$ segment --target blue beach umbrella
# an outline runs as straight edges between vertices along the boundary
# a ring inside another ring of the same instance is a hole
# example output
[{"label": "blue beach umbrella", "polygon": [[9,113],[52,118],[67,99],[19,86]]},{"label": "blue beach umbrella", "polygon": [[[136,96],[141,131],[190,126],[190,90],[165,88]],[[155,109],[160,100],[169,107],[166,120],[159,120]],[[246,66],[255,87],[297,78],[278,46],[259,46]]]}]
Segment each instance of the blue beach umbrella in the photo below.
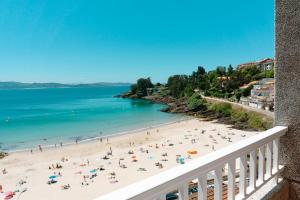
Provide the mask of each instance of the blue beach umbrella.
[{"label": "blue beach umbrella", "polygon": [[54,179],[58,177],[55,175],[51,175],[53,176],[49,176],[49,179]]},{"label": "blue beach umbrella", "polygon": [[96,173],[96,169],[94,169],[89,172],[91,173]]}]

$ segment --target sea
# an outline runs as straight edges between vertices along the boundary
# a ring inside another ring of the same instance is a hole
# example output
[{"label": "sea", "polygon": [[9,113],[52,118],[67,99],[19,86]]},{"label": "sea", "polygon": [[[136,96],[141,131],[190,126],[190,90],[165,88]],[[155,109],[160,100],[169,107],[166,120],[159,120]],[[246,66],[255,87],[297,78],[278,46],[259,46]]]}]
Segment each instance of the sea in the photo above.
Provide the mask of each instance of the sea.
[{"label": "sea", "polygon": [[18,89],[0,90],[0,151],[5,151],[7,152],[34,149],[41,145],[46,147],[50,147],[62,143],[63,145],[75,143],[75,141],[81,142],[93,139],[131,132],[168,123],[176,122],[184,118],[182,115],[166,113],[160,111],[166,105],[155,104],[145,100],[116,98],[114,96],[129,90],[129,86],[102,86],[104,87],[68,88],[51,88],[29,89]]}]

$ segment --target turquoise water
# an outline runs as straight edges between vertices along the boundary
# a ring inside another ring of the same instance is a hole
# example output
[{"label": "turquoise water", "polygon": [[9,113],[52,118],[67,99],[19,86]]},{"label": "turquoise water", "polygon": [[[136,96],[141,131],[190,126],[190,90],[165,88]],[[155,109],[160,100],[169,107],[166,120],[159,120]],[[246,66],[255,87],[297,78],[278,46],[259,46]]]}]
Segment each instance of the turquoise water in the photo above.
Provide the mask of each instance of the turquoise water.
[{"label": "turquoise water", "polygon": [[119,87],[76,88],[30,89],[6,90],[0,90],[0,150],[10,151],[21,149],[33,148],[40,144],[45,145],[60,143],[73,142],[77,139],[82,140],[101,136],[110,135],[122,132],[179,120],[183,116],[165,113],[158,111],[165,106],[158,104],[154,104],[150,102],[142,100],[135,100],[116,98],[112,96],[128,90],[128,87],[122,86]]}]

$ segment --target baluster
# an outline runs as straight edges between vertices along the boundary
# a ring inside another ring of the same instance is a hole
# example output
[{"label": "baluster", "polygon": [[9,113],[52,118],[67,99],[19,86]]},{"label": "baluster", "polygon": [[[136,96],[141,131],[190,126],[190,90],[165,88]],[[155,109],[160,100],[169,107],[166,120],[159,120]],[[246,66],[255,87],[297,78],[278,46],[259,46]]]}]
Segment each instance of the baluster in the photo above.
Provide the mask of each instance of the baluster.
[{"label": "baluster", "polygon": [[266,148],[266,179],[270,178],[272,174],[272,142],[268,142],[270,143],[267,143]]},{"label": "baluster", "polygon": [[257,159],[256,150],[254,150],[250,152],[250,174],[249,176],[250,180],[249,187],[250,185],[250,190],[255,190],[256,186],[256,182],[257,170]]},{"label": "baluster", "polygon": [[214,170],[214,177],[215,175],[214,180],[214,200],[222,200],[222,168],[218,168]]},{"label": "baluster", "polygon": [[241,197],[245,197],[246,193],[246,176],[247,168],[246,155],[244,155],[240,157],[240,171],[239,190],[239,194]]},{"label": "baluster", "polygon": [[278,164],[279,148],[279,138],[276,138],[273,142],[273,170],[275,174],[277,172],[279,168],[278,169]]},{"label": "baluster", "polygon": [[[279,167],[278,163],[279,153],[279,138],[275,138],[277,139],[273,140],[273,166],[272,173],[275,174],[278,172]],[[278,182],[278,176],[276,175],[274,180],[276,185]]]},{"label": "baluster", "polygon": [[259,185],[263,183],[264,181],[264,176],[265,160],[265,150],[264,146],[261,146],[259,149],[259,164],[258,169],[259,167],[258,172],[258,183]]},{"label": "baluster", "polygon": [[179,187],[179,200],[189,200],[188,190],[189,186],[188,183],[184,183],[183,185]]},{"label": "baluster", "polygon": [[207,200],[207,175],[205,174],[206,175],[201,175],[198,179],[198,200]]},{"label": "baluster", "polygon": [[228,200],[235,200],[235,178],[236,164],[236,160],[234,159],[235,160],[231,160],[228,164]]}]

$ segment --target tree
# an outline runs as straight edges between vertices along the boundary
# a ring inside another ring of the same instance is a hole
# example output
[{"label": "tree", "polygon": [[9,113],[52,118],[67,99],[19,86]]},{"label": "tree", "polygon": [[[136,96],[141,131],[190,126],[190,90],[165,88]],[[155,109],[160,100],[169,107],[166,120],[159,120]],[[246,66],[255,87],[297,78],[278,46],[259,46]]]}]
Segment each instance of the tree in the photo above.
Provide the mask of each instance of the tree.
[{"label": "tree", "polygon": [[226,73],[226,67],[220,66],[219,65],[216,69],[216,72],[218,76],[224,76]]},{"label": "tree", "polygon": [[249,96],[251,93],[252,88],[253,90],[253,85],[251,85],[246,88],[242,90],[242,96],[245,97]]},{"label": "tree", "polygon": [[244,79],[244,83],[242,84],[246,84],[252,81],[256,80],[257,76],[259,76],[259,75],[262,71],[258,68],[255,66],[252,66],[242,69],[241,73]]},{"label": "tree", "polygon": [[238,90],[235,92],[235,96],[238,101],[240,101],[240,99],[242,95],[240,90]]},{"label": "tree", "polygon": [[157,87],[160,87],[162,84],[158,82],[154,85]]},{"label": "tree", "polygon": [[148,77],[149,78],[144,79],[146,78],[141,78],[137,80],[137,88],[136,93],[138,97],[142,97],[147,96],[147,88],[153,88],[153,85],[150,78]]},{"label": "tree", "polygon": [[228,67],[227,72],[227,76],[231,76],[232,75],[234,71],[232,66],[231,63]]},{"label": "tree", "polygon": [[189,97],[193,95],[194,93],[194,91],[191,85],[187,85],[184,90],[184,95],[187,97]]},{"label": "tree", "polygon": [[265,73],[265,77],[268,78],[274,78],[274,69],[273,69],[269,71],[266,71]]},{"label": "tree", "polygon": [[132,84],[130,88],[132,94],[136,94],[137,92],[137,84]]},{"label": "tree", "polygon": [[170,91],[171,96],[176,97],[174,98],[179,98],[183,96],[185,87],[187,86],[188,82],[188,77],[185,75],[175,75],[170,77],[169,76],[167,85]]},{"label": "tree", "polygon": [[197,73],[198,76],[204,76],[206,73],[205,68],[201,66],[198,66]]}]

